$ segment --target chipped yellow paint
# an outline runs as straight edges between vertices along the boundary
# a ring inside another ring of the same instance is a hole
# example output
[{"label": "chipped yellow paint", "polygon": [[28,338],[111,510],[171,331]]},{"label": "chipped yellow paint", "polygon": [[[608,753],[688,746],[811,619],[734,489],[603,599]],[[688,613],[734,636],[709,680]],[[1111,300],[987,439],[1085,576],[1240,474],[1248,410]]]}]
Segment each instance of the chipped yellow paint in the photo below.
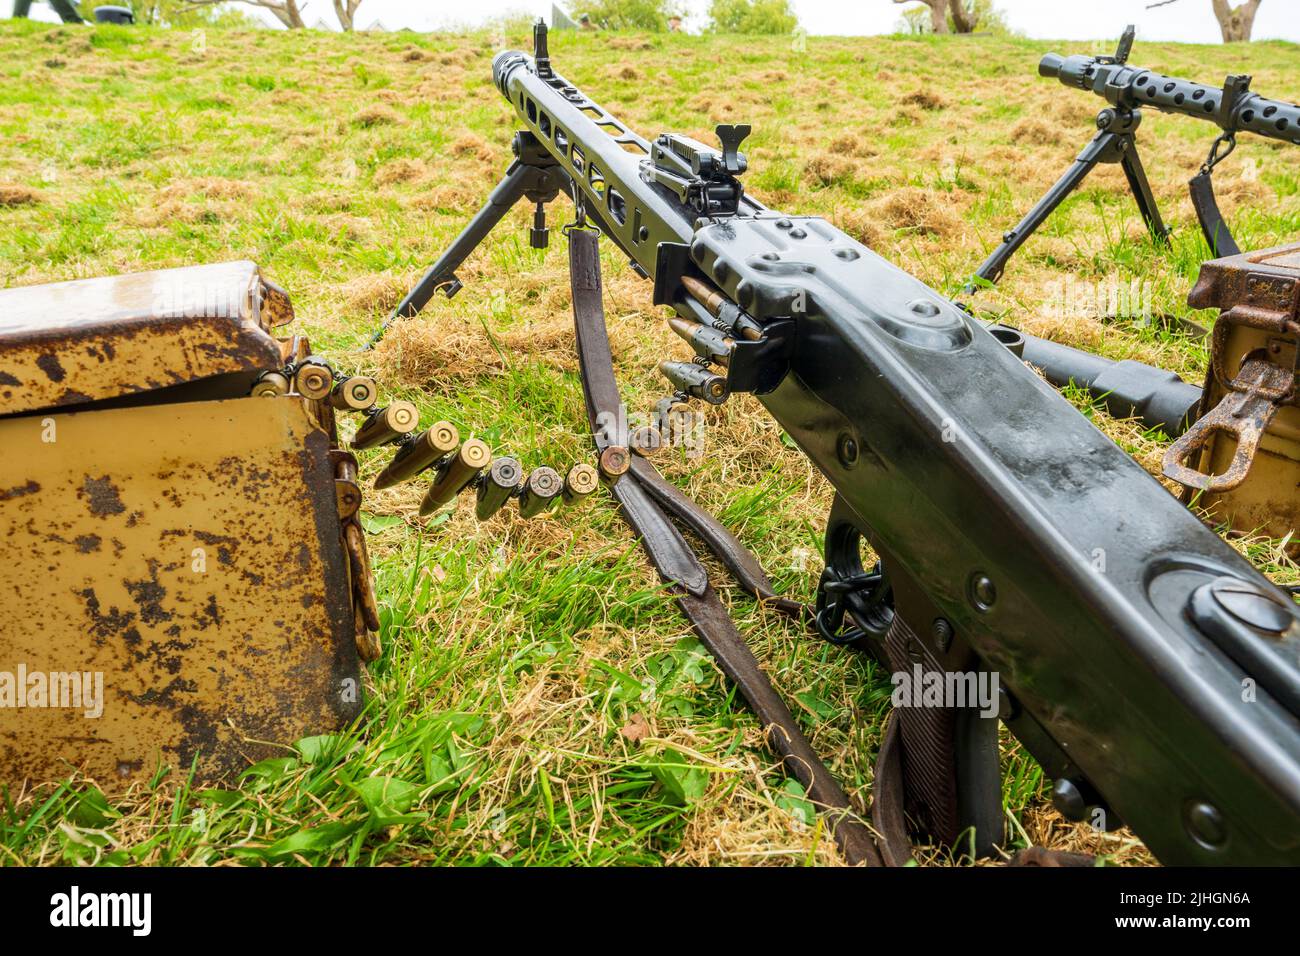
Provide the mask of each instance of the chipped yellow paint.
[{"label": "chipped yellow paint", "polygon": [[0,290],[0,415],[70,405],[189,383],[214,376],[279,367],[279,348],[268,330],[293,317],[286,293],[262,278],[254,262],[239,261],[27,287]]},{"label": "chipped yellow paint", "polygon": [[[197,753],[200,779],[216,779],[283,749],[301,736],[337,729],[356,716],[362,700],[346,559],[340,536],[329,438],[300,398],[239,398],[0,419],[0,539],[6,543],[0,577],[0,779],[11,784],[58,779],[78,767],[112,790],[149,776],[160,762],[186,769]],[[5,674],[11,688],[19,672],[102,675],[102,715],[86,716],[91,706],[17,706],[5,697]]]}]

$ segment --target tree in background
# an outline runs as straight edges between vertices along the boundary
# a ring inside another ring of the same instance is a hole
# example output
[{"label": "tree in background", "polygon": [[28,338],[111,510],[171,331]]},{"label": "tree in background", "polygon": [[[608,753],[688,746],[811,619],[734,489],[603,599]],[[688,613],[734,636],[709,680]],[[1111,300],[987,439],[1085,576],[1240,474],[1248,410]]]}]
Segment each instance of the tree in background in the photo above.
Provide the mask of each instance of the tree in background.
[{"label": "tree in background", "polygon": [[[305,25],[297,0],[236,0],[247,4],[269,10],[287,29],[304,29]],[[208,6],[215,6],[227,0],[185,0],[186,4],[193,8]]]},{"label": "tree in background", "polygon": [[678,13],[675,3],[670,0],[588,0],[574,5],[574,17],[588,16],[593,24],[605,30],[621,30],[655,32],[666,32],[668,24],[668,18]]},{"label": "tree in background", "polygon": [[798,26],[798,18],[791,8],[789,0],[712,0],[709,10],[710,29],[717,32],[743,34],[792,34]]},{"label": "tree in background", "polygon": [[[1228,0],[1212,0],[1212,8],[1220,27],[1223,43],[1250,42],[1255,18],[1262,0],[1245,0],[1234,7]],[[1162,2],[1148,4],[1147,9],[1171,5],[1179,0],[1162,0]]]},{"label": "tree in background", "polygon": [[950,0],[949,7],[949,18],[956,33],[972,33],[981,20],[983,11],[979,7],[975,0]]},{"label": "tree in background", "polygon": [[333,0],[333,6],[342,30],[346,32],[352,32],[355,28],[354,24],[356,12],[363,0]]},{"label": "tree in background", "polygon": [[[923,5],[929,8],[930,26],[929,31],[938,34],[948,32],[947,19],[948,0],[920,0]],[[908,26],[909,32],[925,32],[923,22],[920,18],[923,12],[921,7],[913,7],[903,11],[904,21]],[[906,4],[914,2],[914,0],[892,0],[896,4]]]},{"label": "tree in background", "polygon": [[978,26],[985,32],[1007,34],[1012,33],[1002,12],[996,9],[992,0],[893,0],[894,4],[917,3],[922,5],[904,9],[902,24],[905,31],[911,33],[973,33]]},{"label": "tree in background", "polygon": [[[196,8],[186,0],[137,0],[132,6],[135,18],[138,23],[175,28],[222,27],[245,27],[255,25],[251,18],[243,12],[228,7]],[[98,1],[83,0],[83,10],[88,8],[93,19],[93,7],[103,5]]]}]

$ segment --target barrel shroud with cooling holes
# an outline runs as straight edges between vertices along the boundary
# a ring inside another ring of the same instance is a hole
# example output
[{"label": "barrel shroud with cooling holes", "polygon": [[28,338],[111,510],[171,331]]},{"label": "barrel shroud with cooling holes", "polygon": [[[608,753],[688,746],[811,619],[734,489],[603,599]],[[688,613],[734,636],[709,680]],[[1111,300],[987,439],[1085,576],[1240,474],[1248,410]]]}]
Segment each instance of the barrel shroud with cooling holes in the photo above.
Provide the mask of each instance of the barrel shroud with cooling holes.
[{"label": "barrel shroud with cooling holes", "polygon": [[1300,106],[1264,97],[1247,89],[1245,85],[1233,81],[1247,78],[1232,78],[1220,87],[1166,75],[1105,57],[1074,55],[1065,57],[1049,52],[1039,63],[1039,75],[1058,79],[1064,85],[1090,91],[1104,98],[1111,106],[1130,110],[1149,105],[1162,111],[1211,121],[1225,129],[1242,130],[1266,137],[1300,145]]}]

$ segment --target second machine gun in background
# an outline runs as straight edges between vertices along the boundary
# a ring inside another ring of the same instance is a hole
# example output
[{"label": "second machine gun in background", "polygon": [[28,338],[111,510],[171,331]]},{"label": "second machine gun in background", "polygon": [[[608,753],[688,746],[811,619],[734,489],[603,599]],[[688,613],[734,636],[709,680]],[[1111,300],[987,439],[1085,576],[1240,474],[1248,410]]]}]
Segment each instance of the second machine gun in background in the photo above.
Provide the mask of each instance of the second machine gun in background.
[{"label": "second machine gun in background", "polygon": [[[514,138],[515,159],[490,201],[391,317],[414,314],[437,288],[456,292],[455,269],[510,207],[525,196],[536,203],[533,244],[546,242],[543,204],[561,192],[653,282],[653,301],[675,310],[698,358],[664,368],[677,394],[716,403],[736,392],[752,392],[834,487],[817,615],[822,635],[873,654],[889,670],[939,679],[990,672],[999,674],[998,717],[982,717],[977,707],[900,707],[902,772],[913,819],[934,838],[988,852],[1004,839],[997,728],[1004,722],[1054,781],[1054,803],[1071,818],[1128,822],[1163,862],[1174,864],[1300,863],[1300,610],[1020,361],[1015,331],[987,326],[820,217],[785,215],[756,202],[742,188],[744,126],[719,126],[720,151],[675,133],[645,140],[553,70],[539,23],[534,56],[504,51],[493,60],[493,79],[524,127]],[[863,540],[882,561],[874,570],[861,563]],[[1243,681],[1258,687],[1257,699],[1243,702]]]},{"label": "second machine gun in background", "polygon": [[1300,144],[1300,105],[1265,98],[1250,90],[1250,75],[1229,75],[1221,88],[1169,76],[1128,64],[1135,33],[1129,25],[1113,56],[1097,56],[1045,54],[1039,63],[1039,73],[1069,86],[1093,92],[1109,103],[1096,117],[1098,131],[1068,169],[975,272],[976,278],[996,283],[1012,255],[1099,163],[1120,163],[1141,213],[1154,238],[1167,242],[1168,232],[1156,204],[1140,158],[1135,135],[1145,106],[1214,123],[1221,130],[1199,172],[1188,184],[1193,204],[1213,257],[1239,254],[1240,250],[1218,208],[1212,185],[1212,170],[1235,149],[1237,132],[1243,131],[1293,144]]}]

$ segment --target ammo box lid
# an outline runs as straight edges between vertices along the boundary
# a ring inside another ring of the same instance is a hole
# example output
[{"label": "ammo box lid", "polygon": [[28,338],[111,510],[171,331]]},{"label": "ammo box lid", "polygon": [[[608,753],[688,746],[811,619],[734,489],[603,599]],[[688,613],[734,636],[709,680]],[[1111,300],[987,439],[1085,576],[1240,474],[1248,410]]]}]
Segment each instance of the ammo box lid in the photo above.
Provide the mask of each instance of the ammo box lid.
[{"label": "ammo box lid", "polygon": [[1300,242],[1219,258],[1203,263],[1196,283],[1188,297],[1188,304],[1194,308],[1226,308],[1244,306],[1273,313],[1289,319],[1300,307]]},{"label": "ammo box lid", "polygon": [[263,278],[253,261],[240,261],[0,290],[0,415],[112,399],[231,373],[277,368],[282,364],[280,348],[268,330],[294,318],[286,293]]}]

